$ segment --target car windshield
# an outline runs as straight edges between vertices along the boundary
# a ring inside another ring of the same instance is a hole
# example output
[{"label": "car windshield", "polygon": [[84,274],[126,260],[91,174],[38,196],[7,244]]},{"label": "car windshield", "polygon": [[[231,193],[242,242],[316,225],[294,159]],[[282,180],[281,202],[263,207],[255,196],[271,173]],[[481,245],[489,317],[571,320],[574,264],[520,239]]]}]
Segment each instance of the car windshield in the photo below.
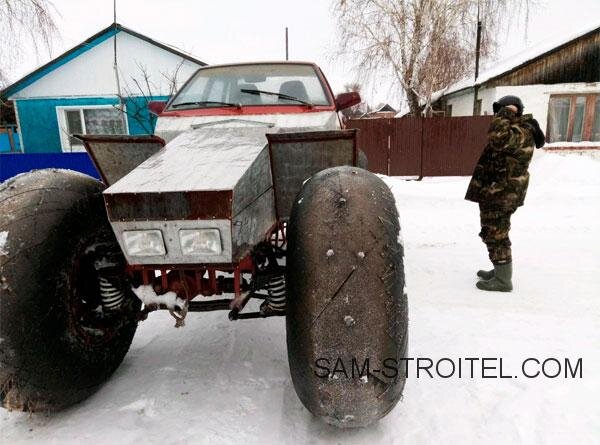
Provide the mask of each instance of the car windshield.
[{"label": "car windshield", "polygon": [[169,108],[173,109],[227,107],[252,105],[256,106],[265,105],[330,105],[325,89],[313,66],[298,64],[259,64],[249,65],[227,66],[201,69],[194,76],[182,89],[172,101]]}]

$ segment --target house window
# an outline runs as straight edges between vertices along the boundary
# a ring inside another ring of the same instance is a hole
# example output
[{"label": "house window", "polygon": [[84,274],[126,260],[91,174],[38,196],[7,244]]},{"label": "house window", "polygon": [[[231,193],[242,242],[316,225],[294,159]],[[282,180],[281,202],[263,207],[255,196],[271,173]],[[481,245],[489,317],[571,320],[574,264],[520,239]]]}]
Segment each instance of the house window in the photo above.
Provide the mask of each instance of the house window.
[{"label": "house window", "polygon": [[446,107],[446,115],[447,117],[451,117],[452,115],[452,105],[450,104],[449,103]]},{"label": "house window", "polygon": [[585,95],[554,95],[550,97],[548,112],[548,120],[547,137],[549,142],[569,142],[596,141],[600,140],[600,95],[590,94]]},{"label": "house window", "polygon": [[77,107],[57,107],[57,111],[61,133],[61,143],[63,151],[84,151],[82,142],[71,135],[76,134],[104,135],[119,134],[128,134],[127,128],[123,128],[123,120],[121,112],[112,105],[105,105],[101,106]]},{"label": "house window", "polygon": [[594,106],[594,115],[593,124],[592,128],[591,141],[600,141],[600,94],[596,98]]}]

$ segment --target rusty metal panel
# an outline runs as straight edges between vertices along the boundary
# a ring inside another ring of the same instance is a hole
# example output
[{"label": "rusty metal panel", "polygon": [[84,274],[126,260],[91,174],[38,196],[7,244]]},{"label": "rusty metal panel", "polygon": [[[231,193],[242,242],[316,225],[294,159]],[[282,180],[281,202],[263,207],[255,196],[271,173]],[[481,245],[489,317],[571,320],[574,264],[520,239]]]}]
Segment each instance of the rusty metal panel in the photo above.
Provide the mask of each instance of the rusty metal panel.
[{"label": "rusty metal panel", "polygon": [[233,261],[239,261],[245,257],[258,243],[264,240],[267,232],[276,222],[274,189],[271,187],[235,216],[232,221]]},{"label": "rusty metal panel", "polygon": [[269,144],[272,174],[275,193],[275,201],[277,217],[284,220],[289,217],[294,199],[301,188],[304,181],[316,173],[327,168],[344,165],[357,165],[356,130],[342,130],[340,131],[325,131],[267,134]]},{"label": "rusty metal panel", "polygon": [[241,212],[269,189],[273,187],[269,155],[269,150],[265,139],[265,146],[253,163],[249,166],[248,170],[244,173],[233,189],[233,204],[232,213],[234,216]]},{"label": "rusty metal panel", "polygon": [[85,149],[89,154],[96,168],[100,174],[105,184],[111,185],[120,179],[161,149],[166,144],[163,140],[156,136],[99,135],[75,135],[75,137],[83,141]]},{"label": "rusty metal panel", "polygon": [[252,247],[264,239],[267,232],[276,222],[274,195],[268,146],[266,146],[257,157],[235,186],[233,192],[232,218],[233,246],[233,261],[240,260],[248,254]]},{"label": "rusty metal panel", "polygon": [[421,176],[421,164],[423,118],[408,117],[397,119],[392,119],[390,145],[390,159],[389,176]]},{"label": "rusty metal panel", "polygon": [[265,136],[266,128],[253,127],[249,128],[206,128],[188,131],[182,134],[103,192],[110,221],[129,220],[144,220],[231,219],[233,215],[233,190],[241,179],[248,177],[261,153],[262,174],[268,178],[256,184],[257,190],[247,186],[246,194],[239,192],[238,212],[255,199],[269,187],[268,155],[265,150],[267,143]]},{"label": "rusty metal panel", "polygon": [[423,176],[456,176],[471,175],[478,158],[487,141],[487,132],[492,116],[477,117],[427,118],[423,120]]},{"label": "rusty metal panel", "polygon": [[151,193],[128,193],[104,194],[109,221],[175,220],[222,219],[232,219],[232,190],[223,191],[203,191]]},{"label": "rusty metal panel", "polygon": [[375,173],[385,174],[389,174],[389,150],[390,140],[393,123],[395,119],[382,118],[380,119],[356,119],[348,121],[348,128],[359,129],[357,140],[358,149],[362,150],[366,154],[368,161],[368,170]]}]

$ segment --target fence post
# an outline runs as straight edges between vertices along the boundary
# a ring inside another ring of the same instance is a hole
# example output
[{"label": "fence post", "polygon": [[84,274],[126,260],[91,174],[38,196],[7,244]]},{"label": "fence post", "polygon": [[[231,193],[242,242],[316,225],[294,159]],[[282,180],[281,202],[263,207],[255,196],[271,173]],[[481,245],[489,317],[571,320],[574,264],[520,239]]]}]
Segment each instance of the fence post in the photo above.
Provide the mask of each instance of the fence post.
[{"label": "fence post", "polygon": [[419,116],[421,117],[418,117],[420,124],[421,131],[420,138],[420,164],[419,166],[420,170],[420,174],[417,180],[420,181],[423,179],[424,175],[424,166],[423,168],[424,158],[423,154],[424,146],[424,121],[425,117]]},{"label": "fence post", "polygon": [[9,152],[16,152],[16,148],[13,135],[13,128],[9,126],[7,128],[7,134],[9,142]]},{"label": "fence post", "polygon": [[390,118],[386,118],[387,122],[387,130],[388,128],[387,135],[387,170],[386,175],[390,177],[391,167],[391,141],[392,123],[392,119]]}]

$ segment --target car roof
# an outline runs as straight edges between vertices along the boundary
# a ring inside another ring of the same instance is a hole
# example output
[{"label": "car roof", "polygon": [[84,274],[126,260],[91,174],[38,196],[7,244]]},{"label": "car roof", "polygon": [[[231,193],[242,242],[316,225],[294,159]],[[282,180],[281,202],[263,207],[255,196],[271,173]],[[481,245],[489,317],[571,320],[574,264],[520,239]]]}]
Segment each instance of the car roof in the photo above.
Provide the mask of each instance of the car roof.
[{"label": "car roof", "polygon": [[308,65],[318,67],[314,62],[298,61],[285,61],[277,60],[275,61],[265,61],[245,62],[241,62],[221,64],[207,65],[199,68],[198,70],[214,68],[228,67],[237,66],[260,65]]}]

